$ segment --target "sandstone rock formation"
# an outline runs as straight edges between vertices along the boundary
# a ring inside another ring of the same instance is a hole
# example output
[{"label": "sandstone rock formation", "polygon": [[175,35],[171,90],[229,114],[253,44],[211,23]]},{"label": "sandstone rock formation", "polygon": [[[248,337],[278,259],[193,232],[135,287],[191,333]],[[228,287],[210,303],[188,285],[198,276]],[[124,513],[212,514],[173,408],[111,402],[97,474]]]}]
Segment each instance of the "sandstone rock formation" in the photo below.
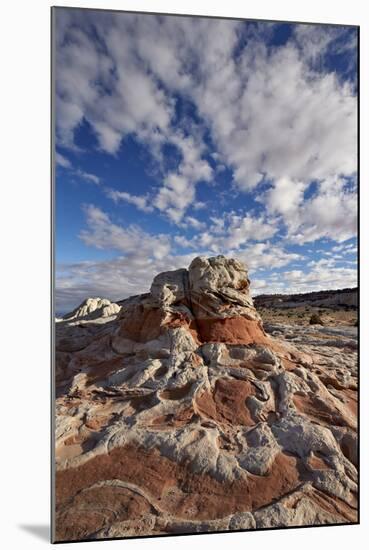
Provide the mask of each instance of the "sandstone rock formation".
[{"label": "sandstone rock formation", "polygon": [[98,323],[57,323],[56,331],[56,541],[69,540],[326,524],[357,522],[357,449],[356,440],[357,384],[355,327],[348,333],[322,327],[269,327],[267,333],[250,297],[247,271],[240,262],[219,256],[215,258],[195,258],[189,268],[160,274],[154,280],[149,294],[133,297],[123,302],[119,315]]},{"label": "sandstone rock formation", "polygon": [[81,303],[77,308],[70,313],[64,316],[61,320],[65,320],[69,321],[76,320],[80,320],[84,319],[89,320],[98,318],[103,317],[110,317],[115,315],[119,313],[120,309],[119,305],[107,299],[102,299],[97,297],[95,298],[88,298]]}]

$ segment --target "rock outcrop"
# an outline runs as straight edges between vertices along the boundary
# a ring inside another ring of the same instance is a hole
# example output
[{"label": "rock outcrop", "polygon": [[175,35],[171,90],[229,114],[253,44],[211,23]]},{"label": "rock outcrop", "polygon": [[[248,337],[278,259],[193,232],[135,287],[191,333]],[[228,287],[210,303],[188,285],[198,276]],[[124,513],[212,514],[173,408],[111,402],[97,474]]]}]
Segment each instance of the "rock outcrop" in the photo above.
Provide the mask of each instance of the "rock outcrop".
[{"label": "rock outcrop", "polygon": [[355,334],[323,333],[324,327],[303,328],[292,343],[289,335],[294,328],[277,326],[274,334],[267,334],[251,299],[246,268],[238,261],[219,256],[215,258],[195,258],[189,268],[160,274],[153,280],[150,293],[125,300],[117,316],[98,323],[57,323],[56,336],[56,541],[248,529],[302,525],[351,523],[357,521],[357,456],[356,435],[357,391]]},{"label": "rock outcrop", "polygon": [[81,303],[77,308],[70,313],[66,314],[61,320],[68,321],[77,320],[79,321],[84,319],[89,320],[96,319],[101,317],[105,318],[107,317],[111,317],[119,313],[120,309],[119,305],[107,299],[102,299],[97,297],[95,298],[88,298]]}]

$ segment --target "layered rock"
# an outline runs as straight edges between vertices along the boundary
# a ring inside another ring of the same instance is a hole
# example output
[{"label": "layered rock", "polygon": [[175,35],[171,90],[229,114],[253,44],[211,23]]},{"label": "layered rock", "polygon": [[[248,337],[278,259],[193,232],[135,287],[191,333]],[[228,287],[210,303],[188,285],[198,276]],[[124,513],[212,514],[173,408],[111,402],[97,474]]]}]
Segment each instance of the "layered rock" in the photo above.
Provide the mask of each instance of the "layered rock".
[{"label": "layered rock", "polygon": [[215,258],[195,258],[189,268],[160,274],[154,280],[149,293],[123,301],[119,315],[103,322],[57,324],[56,384],[58,397],[56,403],[56,540],[66,540],[320,524],[356,522],[356,352],[352,336],[322,334],[323,327],[305,328],[291,344],[288,327],[274,336],[266,333],[250,296],[247,269],[240,262],[219,256]]},{"label": "layered rock", "polygon": [[70,313],[66,314],[61,320],[67,321],[87,319],[87,320],[96,319],[101,317],[105,318],[107,317],[111,317],[119,313],[120,309],[119,305],[107,299],[102,299],[97,297],[95,298],[88,298],[81,303],[77,308]]},{"label": "layered rock", "polygon": [[143,342],[157,338],[171,328],[178,327],[187,328],[198,343],[215,342],[225,342],[231,344],[265,343],[265,335],[260,317],[254,307],[249,291],[250,284],[245,267],[238,261],[219,256],[207,259],[200,257],[195,258],[188,270],[184,269],[159,274],[154,280],[149,294],[138,298],[124,308],[121,317],[121,327],[115,340],[116,345],[120,337]]}]

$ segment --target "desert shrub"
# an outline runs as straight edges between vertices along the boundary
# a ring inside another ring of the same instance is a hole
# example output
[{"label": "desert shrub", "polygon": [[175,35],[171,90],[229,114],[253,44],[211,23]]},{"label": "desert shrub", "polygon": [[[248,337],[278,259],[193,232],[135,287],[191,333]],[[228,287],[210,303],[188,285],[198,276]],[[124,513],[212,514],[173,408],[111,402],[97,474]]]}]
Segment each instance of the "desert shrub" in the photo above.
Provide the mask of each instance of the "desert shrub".
[{"label": "desert shrub", "polygon": [[310,325],[314,325],[318,324],[320,325],[324,325],[324,323],[321,317],[316,313],[315,313],[311,315],[309,322]]}]

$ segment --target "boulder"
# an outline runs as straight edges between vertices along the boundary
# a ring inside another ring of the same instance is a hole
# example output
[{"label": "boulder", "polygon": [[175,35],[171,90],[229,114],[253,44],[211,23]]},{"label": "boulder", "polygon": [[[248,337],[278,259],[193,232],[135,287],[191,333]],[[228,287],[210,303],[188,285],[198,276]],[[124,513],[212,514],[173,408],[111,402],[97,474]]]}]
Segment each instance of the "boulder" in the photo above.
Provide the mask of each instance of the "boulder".
[{"label": "boulder", "polygon": [[119,305],[107,299],[103,299],[97,297],[93,298],[88,298],[81,303],[78,307],[71,312],[66,315],[61,319],[65,321],[78,320],[87,320],[96,319],[100,317],[110,317],[118,314],[121,308]]}]

